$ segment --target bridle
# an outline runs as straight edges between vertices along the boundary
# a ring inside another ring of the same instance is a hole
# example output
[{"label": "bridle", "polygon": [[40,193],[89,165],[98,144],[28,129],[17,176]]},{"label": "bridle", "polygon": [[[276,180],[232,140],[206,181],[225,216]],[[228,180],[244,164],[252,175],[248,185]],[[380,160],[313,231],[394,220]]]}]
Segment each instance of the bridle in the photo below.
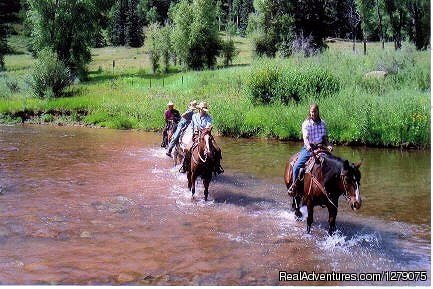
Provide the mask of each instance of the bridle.
[{"label": "bridle", "polygon": [[[348,180],[347,182],[348,177],[347,173],[341,173],[340,176],[341,182],[342,180],[344,190],[343,194],[347,201],[350,201],[350,197],[351,197],[347,188],[348,184]],[[355,179],[356,188],[357,186],[355,193],[355,197],[357,201],[359,198],[358,188],[359,188],[358,182]]]},{"label": "bridle", "polygon": [[[204,158],[200,153],[200,149],[198,149],[198,156],[200,160],[204,163],[206,163],[208,156],[209,151],[210,153],[210,147],[209,142],[211,135],[209,134],[206,135],[210,136],[206,139],[204,139],[205,135],[203,137],[202,133],[203,135],[202,131],[199,131],[199,135],[198,137],[199,141],[195,143],[194,144],[192,148],[193,151],[200,143],[200,138],[201,140],[202,136],[206,143],[204,151]],[[192,158],[195,164],[198,164],[198,162],[195,158],[193,152],[192,154]]]}]

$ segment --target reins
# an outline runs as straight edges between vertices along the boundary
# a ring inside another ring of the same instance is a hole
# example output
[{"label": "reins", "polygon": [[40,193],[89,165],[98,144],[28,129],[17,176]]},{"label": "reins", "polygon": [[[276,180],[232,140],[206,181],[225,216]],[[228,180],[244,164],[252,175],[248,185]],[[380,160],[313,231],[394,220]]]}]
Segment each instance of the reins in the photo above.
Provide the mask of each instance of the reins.
[{"label": "reins", "polygon": [[[331,204],[336,208],[338,209],[337,205],[331,200],[329,195],[325,188],[314,175],[310,172],[306,173],[309,174],[311,177],[310,183],[307,196],[308,195],[310,195],[312,188],[313,181],[314,183],[326,197]],[[346,175],[344,174],[340,174],[340,178],[343,184],[344,190],[343,194],[347,201],[348,200],[350,199],[346,184],[346,180],[345,179]]]},{"label": "reins", "polygon": [[326,197],[331,204],[337,209],[339,209],[338,208],[330,198],[329,195],[324,187],[317,179],[313,174],[309,173],[308,173],[311,177],[308,193],[308,195],[310,195],[312,187],[312,185],[313,181],[320,190]]},{"label": "reins", "polygon": [[[197,151],[199,159],[204,163],[206,163],[208,155],[207,147],[205,147],[204,152],[204,156],[203,158],[200,153],[200,149],[199,147]],[[199,163],[195,157],[194,156],[194,152],[193,154],[194,149],[198,147],[199,146],[199,142],[195,142],[191,150],[191,155],[193,160],[195,164],[197,164]],[[199,134],[199,138],[200,140],[200,136]]]}]

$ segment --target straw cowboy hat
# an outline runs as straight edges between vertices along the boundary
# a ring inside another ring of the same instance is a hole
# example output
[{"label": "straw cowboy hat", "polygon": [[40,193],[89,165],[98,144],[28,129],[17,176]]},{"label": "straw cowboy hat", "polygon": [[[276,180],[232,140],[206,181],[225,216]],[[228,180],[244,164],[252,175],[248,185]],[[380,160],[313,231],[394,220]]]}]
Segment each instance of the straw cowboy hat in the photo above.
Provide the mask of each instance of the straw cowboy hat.
[{"label": "straw cowboy hat", "polygon": [[199,106],[198,104],[197,107],[197,108],[206,112],[207,112],[209,111],[207,102],[200,102]]},{"label": "straw cowboy hat", "polygon": [[194,100],[190,102],[189,107],[191,109],[196,109],[197,107],[197,101]]},{"label": "straw cowboy hat", "polygon": [[168,106],[174,106],[174,103],[171,101],[169,101],[167,105]]}]

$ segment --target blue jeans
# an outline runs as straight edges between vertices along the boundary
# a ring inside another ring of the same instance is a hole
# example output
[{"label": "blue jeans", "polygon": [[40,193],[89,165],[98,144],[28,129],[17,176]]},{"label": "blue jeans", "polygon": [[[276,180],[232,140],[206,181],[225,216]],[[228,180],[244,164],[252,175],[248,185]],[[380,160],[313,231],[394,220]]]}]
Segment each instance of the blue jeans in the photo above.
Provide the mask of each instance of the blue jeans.
[{"label": "blue jeans", "polygon": [[299,174],[300,169],[302,168],[311,156],[311,153],[304,147],[303,147],[295,164],[293,170],[293,181],[295,182]]},{"label": "blue jeans", "polygon": [[175,132],[173,135],[168,148],[169,152],[172,150],[178,141],[180,136],[180,133],[184,127],[188,126],[189,122],[184,118],[181,118],[181,119],[178,124]]}]

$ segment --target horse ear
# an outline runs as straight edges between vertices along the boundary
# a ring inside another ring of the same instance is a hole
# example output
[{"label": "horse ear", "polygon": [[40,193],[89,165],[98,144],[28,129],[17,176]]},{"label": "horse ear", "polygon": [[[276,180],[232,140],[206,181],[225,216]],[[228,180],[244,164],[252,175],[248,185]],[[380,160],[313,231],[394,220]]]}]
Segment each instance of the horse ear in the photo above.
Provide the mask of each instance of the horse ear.
[{"label": "horse ear", "polygon": [[359,169],[362,164],[362,161],[361,161],[359,162],[358,162],[354,164],[355,168]]},{"label": "horse ear", "polygon": [[343,164],[343,169],[345,169],[345,170],[349,169],[349,164],[348,160],[345,160]]}]

